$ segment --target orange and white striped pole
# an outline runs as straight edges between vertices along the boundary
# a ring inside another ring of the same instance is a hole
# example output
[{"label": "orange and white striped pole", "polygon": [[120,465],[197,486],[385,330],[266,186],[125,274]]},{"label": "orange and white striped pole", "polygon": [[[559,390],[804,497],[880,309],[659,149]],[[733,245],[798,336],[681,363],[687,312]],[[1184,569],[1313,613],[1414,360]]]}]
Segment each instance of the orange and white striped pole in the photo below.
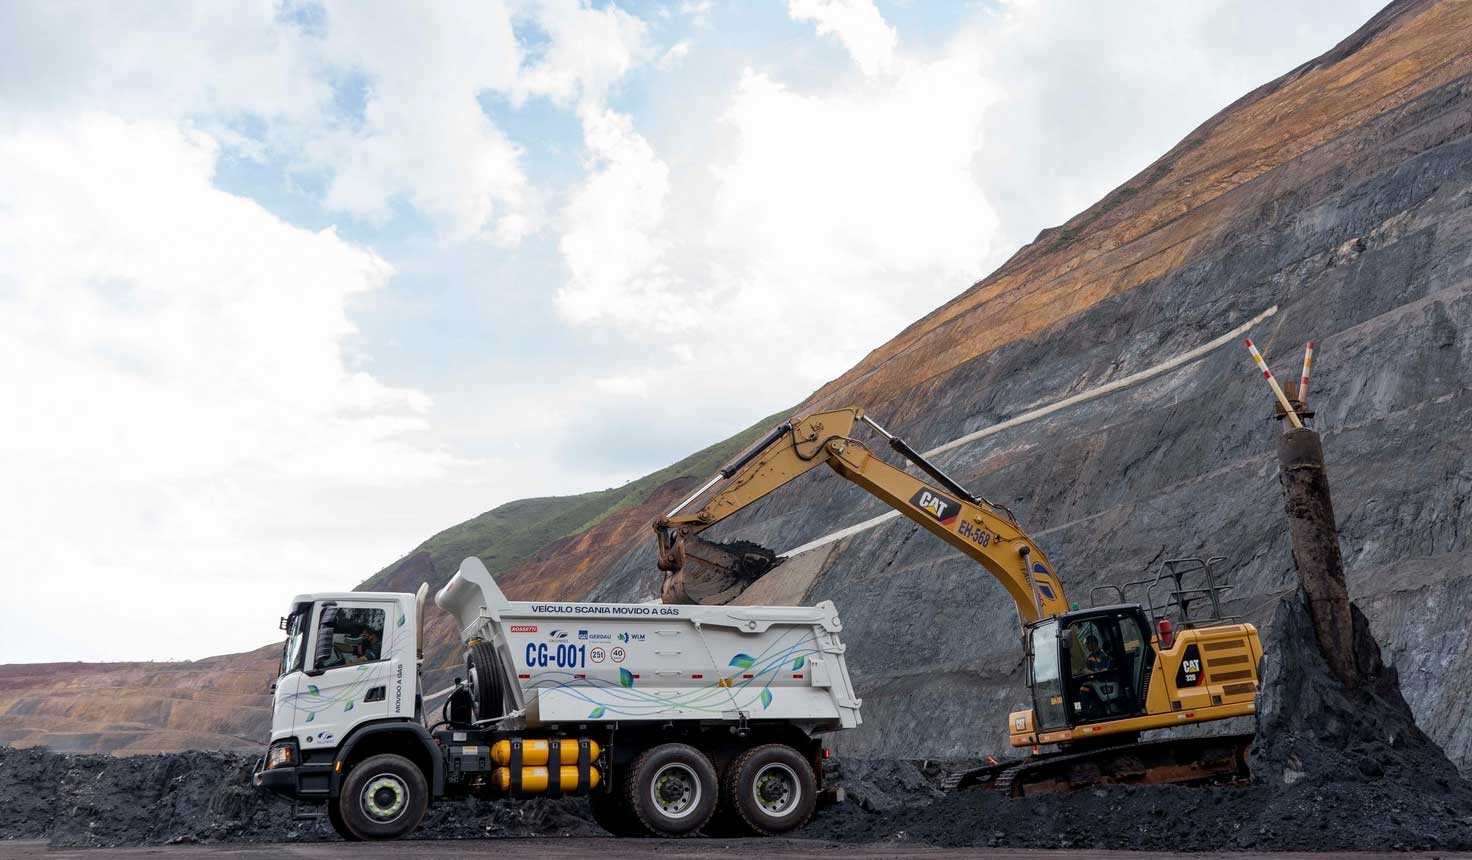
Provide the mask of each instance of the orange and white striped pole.
[{"label": "orange and white striped pole", "polygon": [[1255,362],[1262,372],[1274,394],[1283,408],[1288,419],[1294,428],[1301,429],[1303,425],[1281,387],[1271,373],[1260,353],[1249,338],[1245,342]]},{"label": "orange and white striped pole", "polygon": [[1310,375],[1314,350],[1314,345],[1312,340],[1307,343],[1298,389],[1298,399],[1301,405],[1307,406],[1306,396]]}]

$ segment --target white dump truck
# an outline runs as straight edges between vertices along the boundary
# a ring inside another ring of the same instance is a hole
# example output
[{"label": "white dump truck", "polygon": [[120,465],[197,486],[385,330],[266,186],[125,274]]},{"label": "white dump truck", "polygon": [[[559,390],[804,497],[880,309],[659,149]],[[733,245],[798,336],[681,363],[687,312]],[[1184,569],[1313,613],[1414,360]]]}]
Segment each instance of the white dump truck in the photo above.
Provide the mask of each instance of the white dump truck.
[{"label": "white dump truck", "polygon": [[323,804],[335,831],[348,840],[396,838],[413,831],[431,801],[461,797],[588,797],[595,820],[615,835],[687,835],[700,830],[774,835],[792,831],[811,817],[822,786],[826,734],[860,725],[860,708],[845,665],[840,620],[831,601],[808,607],[509,602],[478,558],[468,558],[434,601],[455,618],[466,649],[466,671],[442,705],[425,705],[420,682],[426,585],[417,594],[358,592],[298,595],[282,624],[288,635],[275,694],[271,744],[255,770],[255,784],[305,804]]}]

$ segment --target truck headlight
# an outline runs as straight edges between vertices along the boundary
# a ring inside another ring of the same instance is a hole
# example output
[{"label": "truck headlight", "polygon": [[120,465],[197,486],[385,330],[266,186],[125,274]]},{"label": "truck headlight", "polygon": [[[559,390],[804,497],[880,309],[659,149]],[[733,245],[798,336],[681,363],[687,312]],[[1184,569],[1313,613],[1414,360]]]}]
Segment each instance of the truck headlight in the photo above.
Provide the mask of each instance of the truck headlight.
[{"label": "truck headlight", "polygon": [[295,742],[289,740],[277,742],[270,747],[267,753],[265,769],[268,770],[280,767],[287,767],[295,765],[298,757]]}]

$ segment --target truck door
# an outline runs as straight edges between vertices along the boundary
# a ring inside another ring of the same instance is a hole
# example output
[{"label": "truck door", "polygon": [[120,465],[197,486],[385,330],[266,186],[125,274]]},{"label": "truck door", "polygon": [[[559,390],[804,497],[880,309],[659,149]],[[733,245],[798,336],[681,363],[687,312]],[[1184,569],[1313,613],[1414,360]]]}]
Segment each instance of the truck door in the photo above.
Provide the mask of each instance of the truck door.
[{"label": "truck door", "polygon": [[1028,629],[1028,645],[1029,671],[1038,731],[1054,731],[1068,727],[1068,711],[1066,706],[1058,623],[1056,619],[1049,619]]},{"label": "truck door", "polygon": [[303,746],[333,746],[355,725],[368,719],[403,715],[405,689],[410,690],[409,715],[413,713],[412,685],[404,686],[405,657],[412,672],[413,638],[395,617],[400,611],[393,601],[339,600],[320,603],[316,611],[309,665],[301,685],[295,731]]}]

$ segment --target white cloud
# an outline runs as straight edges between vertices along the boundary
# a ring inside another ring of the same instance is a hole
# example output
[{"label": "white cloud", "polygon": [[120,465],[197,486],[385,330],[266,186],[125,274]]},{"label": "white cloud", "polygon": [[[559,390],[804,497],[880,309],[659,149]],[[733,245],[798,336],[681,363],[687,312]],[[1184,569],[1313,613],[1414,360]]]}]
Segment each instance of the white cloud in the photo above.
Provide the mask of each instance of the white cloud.
[{"label": "white cloud", "polygon": [[611,4],[599,10],[578,0],[544,0],[529,10],[529,17],[545,32],[549,41],[540,55],[523,70],[517,86],[519,97],[546,96],[564,105],[579,100],[586,105],[601,104],[611,86],[648,57],[647,28],[640,19]]},{"label": "white cloud", "polygon": [[621,374],[594,379],[594,386],[600,392],[617,397],[647,399],[650,393],[647,380],[641,377],[627,374]]},{"label": "white cloud", "polygon": [[[513,245],[537,228],[541,220],[539,195],[526,181],[521,148],[486,116],[479,98],[494,93],[518,105],[535,96],[599,106],[611,87],[647,55],[644,24],[613,4],[599,9],[575,0],[457,2],[426,5],[408,14],[400,9],[342,0],[291,7],[243,0],[201,8],[180,2],[137,8],[58,3],[0,8],[0,54],[0,100],[30,112],[66,113],[101,109],[124,118],[175,122],[185,117],[242,156],[327,177],[323,201],[330,209],[382,224],[404,203],[425,216],[451,241],[485,237]],[[525,56],[512,24],[531,23],[546,36],[533,56]]]},{"label": "white cloud", "polygon": [[353,332],[344,309],[353,296],[381,288],[392,270],[383,260],[327,231],[313,233],[289,226],[249,201],[218,191],[210,185],[218,146],[209,136],[163,124],[89,115],[0,133],[0,354],[7,356],[0,392],[7,413],[0,453],[7,491],[0,495],[0,556],[14,574],[0,622],[9,631],[0,660],[70,657],[109,659],[210,654],[257,645],[271,633],[237,620],[269,618],[305,575],[348,584],[412,544],[428,525],[385,504],[408,486],[421,493],[453,460],[422,440],[430,401],[419,391],[389,387],[343,366],[342,340]]},{"label": "white cloud", "polygon": [[376,5],[335,1],[328,6],[327,33],[320,50],[330,67],[363,75],[367,92],[360,122],[329,122],[286,131],[288,144],[301,147],[314,164],[332,172],[325,200],[330,207],[367,219],[384,220],[400,198],[437,222],[450,239],[467,239],[489,228],[500,239],[515,240],[525,233],[530,204],[527,183],[520,164],[520,150],[485,115],[477,96],[484,91],[508,92],[518,86],[521,56],[508,7],[498,2],[425,6],[409,14],[386,14]]},{"label": "white cloud", "polygon": [[873,76],[889,71],[893,63],[898,39],[896,31],[887,24],[872,0],[789,0],[789,14],[794,20],[815,22],[819,34],[837,36],[865,75]]},{"label": "white cloud", "polygon": [[655,65],[662,71],[671,71],[681,66],[690,52],[691,44],[690,40],[681,40],[673,45],[663,53]]},{"label": "white cloud", "polygon": [[670,190],[668,166],[655,155],[647,141],[635,132],[629,118],[609,110],[587,111],[583,117],[585,143],[589,156],[589,176],[562,213],[564,225],[560,247],[570,272],[568,283],[557,291],[557,306],[564,317],[576,323],[608,318],[632,327],[684,327],[699,319],[682,300],[685,291],[669,268],[667,258],[669,243],[665,236],[665,202]]},{"label": "white cloud", "polygon": [[701,29],[709,29],[713,24],[712,16],[714,4],[711,0],[681,0],[679,7],[679,13],[691,20],[693,25]]},{"label": "white cloud", "polygon": [[137,6],[70,2],[0,5],[0,100],[11,108],[10,115],[65,114],[81,109],[105,109],[117,115],[136,118],[175,118],[185,115],[221,119],[250,114],[269,122],[301,122],[314,120],[332,95],[313,36],[278,16],[277,4],[256,2],[214,3],[208,9],[184,0],[161,0]]},{"label": "white cloud", "polygon": [[985,119],[987,145],[976,161],[979,179],[1004,217],[999,238],[1010,245],[1031,241],[1041,228],[1062,223],[1147,166],[1197,126],[1238,97],[1329,48],[1380,8],[1379,0],[1316,0],[1299,3],[1149,0],[1115,4],[1067,2],[1063,0],[1008,0],[977,34],[977,52],[999,98]]},{"label": "white cloud", "polygon": [[[730,154],[710,166],[710,196],[675,195],[668,167],[625,120],[605,117],[603,131],[588,136],[599,167],[565,212],[562,251],[572,277],[557,299],[564,318],[579,324],[612,324],[638,341],[658,345],[665,359],[631,371],[652,391],[699,390],[711,400],[761,405],[746,414],[795,402],[972,279],[992,257],[997,218],[972,172],[991,89],[970,44],[930,61],[905,63],[883,81],[819,94],[802,94],[759,72],[746,71],[718,121],[729,131]],[[712,369],[735,366],[741,372],[712,374]]]}]

